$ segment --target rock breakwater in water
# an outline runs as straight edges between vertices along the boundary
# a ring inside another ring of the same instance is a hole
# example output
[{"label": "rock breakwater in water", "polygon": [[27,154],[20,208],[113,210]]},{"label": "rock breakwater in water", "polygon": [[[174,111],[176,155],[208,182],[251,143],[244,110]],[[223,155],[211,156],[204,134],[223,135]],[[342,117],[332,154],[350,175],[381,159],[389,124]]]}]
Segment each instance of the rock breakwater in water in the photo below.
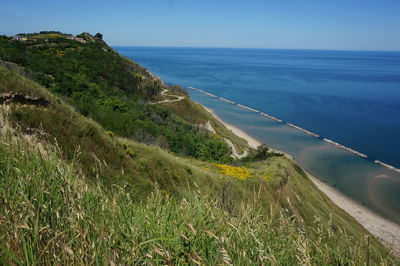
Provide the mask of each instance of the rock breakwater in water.
[{"label": "rock breakwater in water", "polygon": [[[291,123],[288,123],[276,117],[266,113],[250,107],[235,102],[228,99],[223,98],[200,89],[189,86],[188,88],[192,89],[211,97],[237,106],[243,109],[249,110],[249,111],[257,113],[272,120],[276,122],[281,123],[300,131],[311,136],[331,144],[339,148],[349,152],[364,159],[368,159],[368,156],[365,154],[348,147],[329,139],[322,137],[318,134]],[[394,171],[400,173],[400,169],[397,168],[378,160],[370,160],[373,162]]]}]

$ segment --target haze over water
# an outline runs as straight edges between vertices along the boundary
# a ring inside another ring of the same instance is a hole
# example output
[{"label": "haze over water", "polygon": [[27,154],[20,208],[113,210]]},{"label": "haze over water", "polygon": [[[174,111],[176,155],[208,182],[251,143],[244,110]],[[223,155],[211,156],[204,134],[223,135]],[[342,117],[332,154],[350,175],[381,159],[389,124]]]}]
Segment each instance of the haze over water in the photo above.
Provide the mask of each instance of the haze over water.
[{"label": "haze over water", "polygon": [[[370,157],[400,168],[400,52],[322,51],[242,49],[121,47],[120,47],[114,47],[118,52],[140,63],[168,83],[178,84],[184,87],[192,86],[272,115],[293,124],[297,125],[363,153]],[[390,170],[284,125],[257,114],[220,101],[189,89],[190,96],[195,100],[211,108],[224,120],[242,129],[266,144],[291,154],[299,164],[321,179],[336,187],[340,191],[388,218],[400,224],[400,175]]]}]

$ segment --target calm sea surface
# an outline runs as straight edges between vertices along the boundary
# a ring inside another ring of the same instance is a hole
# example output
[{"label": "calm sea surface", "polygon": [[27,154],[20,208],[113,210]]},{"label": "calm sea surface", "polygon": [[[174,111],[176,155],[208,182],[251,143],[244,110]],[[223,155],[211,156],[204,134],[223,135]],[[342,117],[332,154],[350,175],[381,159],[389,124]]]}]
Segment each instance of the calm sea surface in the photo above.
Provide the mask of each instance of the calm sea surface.
[{"label": "calm sea surface", "polygon": [[291,154],[299,164],[321,179],[332,185],[340,191],[395,222],[400,223],[400,174],[370,162],[376,159],[400,168],[400,52],[327,51],[239,49],[188,48],[114,47],[121,54],[136,61],[167,82],[187,87],[191,86],[259,110],[306,129],[368,155],[369,161],[292,128],[236,106],[215,99],[192,90],[187,90],[194,100],[211,108],[224,120],[242,129],[266,144]]}]

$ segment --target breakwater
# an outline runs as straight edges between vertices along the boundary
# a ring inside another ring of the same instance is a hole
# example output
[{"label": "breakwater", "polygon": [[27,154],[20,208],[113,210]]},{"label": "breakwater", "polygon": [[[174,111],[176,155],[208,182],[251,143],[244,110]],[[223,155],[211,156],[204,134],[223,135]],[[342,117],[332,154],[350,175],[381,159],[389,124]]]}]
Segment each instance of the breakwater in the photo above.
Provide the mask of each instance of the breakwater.
[{"label": "breakwater", "polygon": [[397,168],[385,163],[378,160],[375,160],[374,163],[381,165],[396,172],[400,173],[400,169]]},{"label": "breakwater", "polygon": [[261,112],[260,111],[260,115],[264,116],[276,121],[276,122],[283,123],[283,121],[275,117],[265,113]]},{"label": "breakwater", "polygon": [[[284,121],[269,114],[260,111],[255,109],[235,102],[215,95],[207,92],[200,89],[189,86],[189,88],[197,91],[207,95],[209,96],[220,100],[237,106],[244,109],[254,112],[280,123],[285,123]],[[311,136],[318,138],[320,138],[320,135],[290,123],[286,123],[286,125],[301,131]]]},{"label": "breakwater", "polygon": [[253,112],[260,113],[260,111],[249,107],[247,106],[245,106],[241,104],[235,104],[238,106],[244,109],[246,109]]},{"label": "breakwater", "polygon": [[361,157],[365,158],[369,157],[368,156],[364,154],[350,148],[338,143],[333,141],[329,139],[324,138],[323,140],[333,145],[342,149],[350,152]]},{"label": "breakwater", "polygon": [[217,98],[225,102],[232,104],[236,104],[236,103],[227,99],[220,97]]},{"label": "breakwater", "polygon": [[[357,156],[367,159],[368,157],[367,155],[345,146],[332,140],[326,138],[322,138],[320,135],[296,125],[286,122],[278,118],[250,107],[246,106],[224,98],[215,95],[194,87],[189,87],[189,88],[209,96],[231,104],[235,105],[239,107],[259,114],[270,119],[296,129],[313,137],[320,139],[337,147],[344,150],[349,152]],[[385,163],[378,160],[371,161],[373,162],[398,173],[400,173],[400,169],[397,168]]]},{"label": "breakwater", "polygon": [[299,130],[307,134],[317,138],[321,138],[319,137],[321,136],[313,132],[307,130],[295,125],[290,123],[285,123],[289,126]]},{"label": "breakwater", "polygon": [[224,99],[215,95],[199,89],[189,86],[188,88],[192,89],[207,95],[214,98],[221,99],[221,100]]}]

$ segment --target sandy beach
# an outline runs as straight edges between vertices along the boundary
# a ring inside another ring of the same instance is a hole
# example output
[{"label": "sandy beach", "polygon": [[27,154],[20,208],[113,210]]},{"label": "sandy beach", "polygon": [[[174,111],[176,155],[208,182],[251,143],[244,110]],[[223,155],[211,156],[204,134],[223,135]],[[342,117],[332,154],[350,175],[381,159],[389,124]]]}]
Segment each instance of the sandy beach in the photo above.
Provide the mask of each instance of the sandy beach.
[{"label": "sandy beach", "polygon": [[386,245],[393,248],[394,251],[400,256],[400,226],[376,214],[370,210],[339,192],[329,185],[323,182],[317,178],[307,173],[309,177],[319,190],[329,197],[334,203],[353,217],[367,230],[372,234],[379,239]]},{"label": "sandy beach", "polygon": [[[236,135],[246,140],[251,148],[256,149],[263,143],[259,141],[240,129],[231,125],[232,124],[227,123],[217,116],[213,110],[200,104],[201,106],[211,114],[212,114],[215,119],[216,119],[221,123],[228,129],[234,133]],[[284,152],[275,149],[268,146],[271,151],[284,154],[288,159],[294,160],[294,158],[290,155]]]},{"label": "sandy beach", "polygon": [[[310,179],[319,190],[332,200],[335,204],[357,220],[361,225],[373,235],[382,241],[386,245],[392,248],[396,254],[400,255],[400,226],[376,214],[370,210],[353,200],[339,192],[332,187],[305,171]],[[242,130],[227,123],[221,119],[209,108],[202,105],[204,109],[206,109],[216,119],[235,134],[247,141],[250,147],[255,149],[262,144],[262,143]],[[295,161],[290,155],[280,151],[272,149],[277,152],[283,153],[288,158]]]},{"label": "sandy beach", "polygon": [[225,127],[231,131],[236,135],[246,140],[251,148],[255,149],[262,144],[262,143],[249,135],[245,132],[227,123],[221,119],[215,114],[213,110],[204,106],[200,104],[203,108],[209,112],[212,116],[225,126]]}]

